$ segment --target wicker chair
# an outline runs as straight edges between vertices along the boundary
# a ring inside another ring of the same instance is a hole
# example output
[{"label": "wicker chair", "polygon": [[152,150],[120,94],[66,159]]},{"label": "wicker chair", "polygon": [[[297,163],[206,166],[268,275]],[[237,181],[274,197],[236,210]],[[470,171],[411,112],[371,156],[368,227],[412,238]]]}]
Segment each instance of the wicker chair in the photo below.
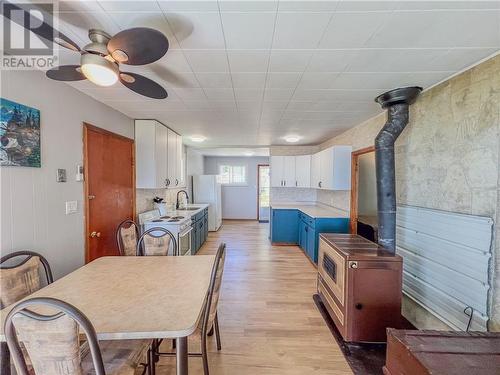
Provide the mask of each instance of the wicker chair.
[{"label": "wicker chair", "polygon": [[[226,243],[221,243],[218,248],[212,270],[210,282],[205,301],[203,315],[193,336],[200,336],[201,346],[201,353],[189,353],[189,356],[202,357],[203,363],[204,375],[209,375],[209,371],[207,345],[207,336],[211,335],[211,331],[215,331],[217,350],[221,350],[221,342],[218,318],[217,310],[224,267],[226,248]],[[176,353],[160,352],[159,353],[157,345],[153,345],[153,348],[155,356],[172,356]]]},{"label": "wicker chair", "polygon": [[[137,243],[136,252],[138,256],[157,256],[178,255],[178,249],[177,242],[174,235],[171,232],[164,228],[158,227],[151,228],[143,233],[139,238]],[[172,252],[169,251],[172,246]]]},{"label": "wicker chair", "polygon": [[136,252],[137,244],[139,236],[139,230],[137,224],[133,220],[127,219],[120,223],[117,229],[116,233],[116,237],[117,245],[121,256],[135,256]]},{"label": "wicker chair", "polygon": [[[53,281],[52,271],[48,262],[42,255],[32,251],[18,251],[6,255],[0,258],[0,310],[28,296],[42,287],[43,282],[40,278],[40,268],[43,268],[45,275],[45,283],[50,285]],[[0,347],[1,366],[0,373],[6,374],[10,373],[10,354],[6,342],[1,342]]]},{"label": "wicker chair", "polygon": [[[27,364],[26,355],[28,355],[36,375],[79,375],[88,374],[103,375],[107,374],[124,375],[144,373],[150,364],[141,365],[142,360],[149,356],[149,340],[134,340],[106,341],[98,342],[95,330],[88,318],[77,308],[63,301],[53,298],[39,297],[25,300],[15,305],[6,317],[4,330],[8,346],[12,354],[17,373],[21,375],[30,375]],[[85,335],[88,348],[87,353],[82,353],[79,340],[79,332],[80,328]],[[21,342],[25,349],[25,354],[21,348]]]}]

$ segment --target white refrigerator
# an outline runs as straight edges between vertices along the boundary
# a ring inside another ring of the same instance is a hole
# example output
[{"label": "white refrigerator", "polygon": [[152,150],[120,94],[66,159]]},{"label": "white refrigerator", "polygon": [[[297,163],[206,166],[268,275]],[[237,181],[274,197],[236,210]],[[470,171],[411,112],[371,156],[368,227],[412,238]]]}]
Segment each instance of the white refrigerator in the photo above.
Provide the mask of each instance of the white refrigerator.
[{"label": "white refrigerator", "polygon": [[209,231],[217,231],[220,227],[222,223],[222,212],[221,189],[221,185],[217,179],[217,175],[194,175],[192,184],[193,192],[193,203],[198,203],[209,204],[208,213],[208,223]]}]

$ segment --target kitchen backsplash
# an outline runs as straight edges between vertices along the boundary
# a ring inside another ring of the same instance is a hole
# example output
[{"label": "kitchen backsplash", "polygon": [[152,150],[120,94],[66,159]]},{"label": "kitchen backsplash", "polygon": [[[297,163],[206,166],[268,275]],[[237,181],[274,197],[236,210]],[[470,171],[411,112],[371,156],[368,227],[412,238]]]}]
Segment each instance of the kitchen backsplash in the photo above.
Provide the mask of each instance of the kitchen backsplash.
[{"label": "kitchen backsplash", "polygon": [[138,214],[150,210],[154,209],[153,200],[154,197],[157,196],[164,198],[167,204],[175,204],[176,202],[177,192],[181,190],[187,190],[182,188],[177,189],[136,189],[136,213]]},{"label": "kitchen backsplash", "polygon": [[302,188],[290,188],[273,187],[271,190],[271,203],[299,201],[303,202],[313,202],[317,200],[316,189]]}]

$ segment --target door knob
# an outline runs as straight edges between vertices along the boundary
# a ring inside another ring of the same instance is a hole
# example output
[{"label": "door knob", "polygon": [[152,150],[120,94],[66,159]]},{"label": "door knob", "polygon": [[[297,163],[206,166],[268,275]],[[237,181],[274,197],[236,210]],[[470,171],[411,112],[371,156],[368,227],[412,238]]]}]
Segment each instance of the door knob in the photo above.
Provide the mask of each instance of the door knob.
[{"label": "door knob", "polygon": [[99,232],[93,231],[92,233],[91,231],[90,237],[93,238],[97,237],[98,239],[101,235],[101,233]]}]

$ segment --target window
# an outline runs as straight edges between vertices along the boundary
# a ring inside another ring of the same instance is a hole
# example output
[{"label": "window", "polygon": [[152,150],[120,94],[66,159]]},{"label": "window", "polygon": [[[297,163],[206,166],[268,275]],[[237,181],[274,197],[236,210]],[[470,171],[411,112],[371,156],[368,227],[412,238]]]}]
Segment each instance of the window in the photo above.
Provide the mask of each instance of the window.
[{"label": "window", "polygon": [[221,184],[234,185],[247,185],[246,166],[244,165],[225,165],[221,164],[223,165],[219,165],[219,181]]}]

